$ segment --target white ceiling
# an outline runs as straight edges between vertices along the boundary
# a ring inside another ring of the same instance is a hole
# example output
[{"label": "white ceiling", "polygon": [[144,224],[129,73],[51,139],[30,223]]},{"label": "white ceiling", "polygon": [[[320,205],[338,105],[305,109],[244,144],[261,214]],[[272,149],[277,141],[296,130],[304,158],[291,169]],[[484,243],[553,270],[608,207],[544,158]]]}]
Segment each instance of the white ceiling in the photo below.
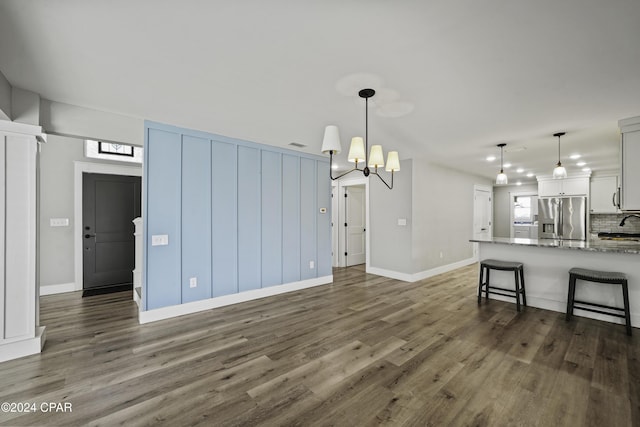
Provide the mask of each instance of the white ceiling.
[{"label": "white ceiling", "polygon": [[369,85],[379,92],[370,108],[369,127],[370,144],[381,143],[386,150],[398,149],[401,157],[430,160],[494,179],[498,166],[485,160],[488,154],[500,155],[496,143],[507,142],[505,161],[513,164],[509,179],[514,183],[518,166],[538,174],[550,174],[557,159],[557,140],[552,133],[566,131],[562,141],[563,162],[571,175],[580,169],[566,156],[577,151],[595,172],[618,167],[618,119],[640,115],[640,0],[442,0],[432,1],[348,0],[286,1],[281,0],[91,1],[3,0],[0,4],[0,68],[12,85],[37,92],[47,99],[114,112],[278,146],[295,142],[307,145],[306,151],[319,153],[325,124],[340,126],[344,157],[351,136],[364,134],[364,104],[356,92]]}]

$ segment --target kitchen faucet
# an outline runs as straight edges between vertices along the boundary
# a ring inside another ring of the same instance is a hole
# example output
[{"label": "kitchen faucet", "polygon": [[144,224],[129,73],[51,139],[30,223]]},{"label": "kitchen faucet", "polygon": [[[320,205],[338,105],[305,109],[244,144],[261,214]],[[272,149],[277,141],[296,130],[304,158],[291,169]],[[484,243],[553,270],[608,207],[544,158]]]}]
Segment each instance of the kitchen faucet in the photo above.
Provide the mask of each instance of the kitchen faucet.
[{"label": "kitchen faucet", "polygon": [[626,216],[625,216],[620,223],[619,226],[624,226],[627,219],[631,217],[635,217],[640,218],[640,215],[636,214],[631,214]]}]

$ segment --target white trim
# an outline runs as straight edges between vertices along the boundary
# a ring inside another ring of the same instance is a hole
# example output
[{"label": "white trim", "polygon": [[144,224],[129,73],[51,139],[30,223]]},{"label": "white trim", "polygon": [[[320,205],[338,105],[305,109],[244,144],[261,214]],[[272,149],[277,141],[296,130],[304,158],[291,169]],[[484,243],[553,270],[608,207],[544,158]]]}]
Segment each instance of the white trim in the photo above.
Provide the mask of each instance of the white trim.
[{"label": "white trim", "polygon": [[101,163],[95,163],[76,161],[74,163],[74,255],[75,273],[74,277],[75,283],[75,290],[83,290],[83,284],[82,229],[82,174],[86,172],[89,173],[96,173],[116,175],[135,176],[142,176],[142,166],[130,166]]},{"label": "white trim", "polygon": [[479,259],[475,256],[470,258],[459,261],[420,272],[412,274],[383,269],[375,267],[367,268],[366,271],[368,273],[386,277],[407,282],[414,282],[452,271],[465,266],[473,264]]},{"label": "white trim", "polygon": [[41,126],[37,126],[15,122],[0,120],[0,133],[7,134],[13,136],[32,136],[36,137],[42,135],[42,130]]},{"label": "white trim", "polygon": [[42,326],[37,328],[35,337],[15,341],[6,343],[0,343],[0,362],[3,362],[39,353],[41,352],[46,340],[46,327]]},{"label": "white trim", "polygon": [[69,283],[58,284],[48,285],[40,285],[40,296],[57,294],[76,291],[76,287],[74,282]]},{"label": "white trim", "polygon": [[197,301],[145,311],[141,311],[139,317],[139,323],[143,324],[198,312],[266,297],[299,290],[326,284],[333,282],[333,275],[316,278],[264,288]]},{"label": "white trim", "polygon": [[[361,185],[365,186],[365,256],[365,268],[368,268],[370,264],[370,222],[369,195],[369,179],[365,177],[361,177],[357,178],[343,178],[338,181],[338,199],[337,203],[338,217],[338,224],[342,224],[346,221],[343,217],[344,207],[344,201],[345,187],[352,186]],[[338,230],[338,266],[341,267],[346,267],[346,260],[344,254],[344,235]]]}]

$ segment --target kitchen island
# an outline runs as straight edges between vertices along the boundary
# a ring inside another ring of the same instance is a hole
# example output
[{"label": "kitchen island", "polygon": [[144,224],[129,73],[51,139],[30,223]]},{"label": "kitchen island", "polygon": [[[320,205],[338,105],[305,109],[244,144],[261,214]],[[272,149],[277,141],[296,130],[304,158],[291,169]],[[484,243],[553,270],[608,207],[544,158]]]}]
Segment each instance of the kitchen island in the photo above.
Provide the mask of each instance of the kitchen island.
[{"label": "kitchen island", "polygon": [[[569,275],[568,271],[574,267],[626,273],[628,279],[629,297],[632,327],[640,327],[640,242],[593,239],[587,241],[511,238],[492,238],[481,240],[470,240],[479,244],[479,259],[493,259],[522,262],[524,266],[524,274],[527,302],[528,306],[536,307],[565,313],[566,309]],[[622,307],[622,294],[620,286],[586,282],[581,282],[576,289],[576,299],[612,306]],[[491,271],[491,284],[508,288],[514,288],[512,272]],[[576,309],[574,315],[587,317],[622,324],[625,320],[615,317]],[[515,303],[515,299],[498,295],[490,295],[491,298]]]}]

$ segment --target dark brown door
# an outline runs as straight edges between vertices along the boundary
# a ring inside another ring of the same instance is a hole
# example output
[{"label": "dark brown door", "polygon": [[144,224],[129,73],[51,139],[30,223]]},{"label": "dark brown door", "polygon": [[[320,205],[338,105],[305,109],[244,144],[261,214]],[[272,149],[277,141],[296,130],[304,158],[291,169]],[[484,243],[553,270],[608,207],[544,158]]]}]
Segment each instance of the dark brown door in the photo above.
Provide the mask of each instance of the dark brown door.
[{"label": "dark brown door", "polygon": [[83,286],[85,290],[105,289],[132,284],[132,272],[135,263],[134,228],[132,220],[141,215],[141,177],[83,173]]}]

